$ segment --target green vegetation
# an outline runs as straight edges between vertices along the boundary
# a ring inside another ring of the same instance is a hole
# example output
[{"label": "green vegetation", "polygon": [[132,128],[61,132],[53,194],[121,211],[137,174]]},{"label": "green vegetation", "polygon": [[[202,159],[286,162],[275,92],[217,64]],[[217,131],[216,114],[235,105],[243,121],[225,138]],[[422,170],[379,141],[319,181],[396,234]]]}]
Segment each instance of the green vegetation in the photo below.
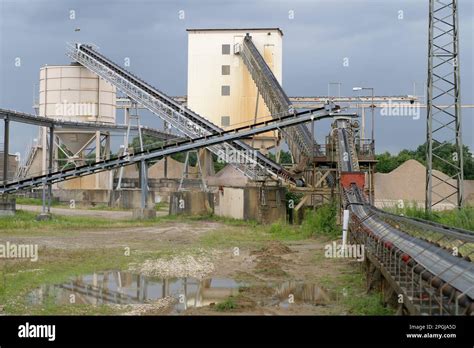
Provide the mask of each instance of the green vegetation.
[{"label": "green vegetation", "polygon": [[383,304],[382,299],[382,294],[379,292],[372,292],[368,294],[366,293],[364,276],[361,276],[360,271],[345,274],[341,275],[339,281],[344,285],[342,289],[339,286],[339,291],[342,295],[341,300],[343,304],[349,307],[350,314],[359,315],[392,315],[395,311],[391,308]]},{"label": "green vegetation", "polygon": [[268,231],[271,235],[280,240],[296,240],[309,238],[313,236],[320,235],[331,237],[338,236],[340,233],[340,227],[339,229],[336,222],[337,212],[337,206],[334,202],[330,204],[324,204],[320,206],[314,211],[309,209],[305,211],[305,215],[301,225],[300,226],[287,224],[284,222],[276,222],[270,225]]},{"label": "green vegetation", "polygon": [[69,216],[53,215],[52,220],[36,221],[37,213],[18,210],[14,217],[0,217],[0,235],[12,236],[16,234],[27,235],[34,235],[41,231],[43,237],[47,233],[50,235],[57,235],[71,232],[75,230],[84,229],[111,228],[148,226],[161,221],[166,221],[172,219],[167,217],[158,217],[154,219],[146,220],[117,220],[93,217],[75,216]]},{"label": "green vegetation", "polygon": [[155,209],[158,211],[164,211],[169,209],[169,204],[165,202],[160,202],[155,204]]},{"label": "green vegetation", "polygon": [[432,221],[452,227],[456,227],[469,230],[474,231],[474,207],[470,206],[466,206],[460,209],[458,209],[439,211],[425,212],[425,208],[418,207],[416,203],[408,204],[410,203],[405,203],[403,208],[395,207],[387,210],[398,215],[403,215],[422,219]]},{"label": "green vegetation", "polygon": [[383,303],[382,293],[374,290],[368,294],[366,290],[365,276],[359,265],[349,264],[344,266],[350,269],[342,272],[338,272],[333,275],[324,277],[319,280],[319,283],[332,294],[335,294],[336,299],[342,306],[348,310],[348,314],[353,315],[391,315],[395,314],[395,310],[387,305]]},{"label": "green vegetation", "polygon": [[216,304],[215,306],[215,310],[221,312],[229,311],[233,310],[237,308],[237,305],[233,297],[231,296],[224,301]]},{"label": "green vegetation", "polygon": [[[121,313],[127,310],[108,306],[60,305],[51,301],[43,305],[33,305],[25,298],[29,292],[43,284],[58,284],[66,281],[73,276],[114,269],[126,269],[130,263],[139,263],[151,258],[171,257],[183,252],[189,255],[205,250],[233,248],[257,248],[273,240],[301,240],[319,234],[330,236],[335,225],[335,208],[325,205],[314,212],[308,210],[305,223],[300,226],[288,225],[284,221],[270,225],[259,224],[254,221],[245,221],[209,216],[168,216],[146,221],[126,220],[111,221],[106,219],[66,216],[54,216],[51,221],[34,221],[35,213],[19,211],[15,217],[0,218],[0,236],[64,236],[86,231],[98,231],[118,227],[152,226],[167,222],[178,221],[200,225],[204,221],[215,221],[226,225],[201,235],[193,244],[162,243],[163,241],[154,242],[150,240],[137,241],[132,244],[130,256],[125,256],[123,246],[80,248],[64,248],[40,247],[38,262],[11,260],[0,262],[0,303],[7,314],[65,314],[104,315]],[[350,296],[342,300],[345,308],[350,308],[350,314],[387,314],[391,311],[381,305],[379,294],[365,295],[363,287],[363,275],[358,271],[351,271],[340,280],[338,275],[333,287],[343,285],[347,288]],[[245,299],[238,295],[229,298],[215,305],[215,311],[222,312],[245,309]],[[347,285],[345,276],[353,278]]]},{"label": "green vegetation", "polygon": [[[161,146],[165,143],[164,142],[158,138],[151,135],[143,134],[142,135],[143,147],[146,151],[146,149],[151,149],[156,148]],[[134,152],[138,152],[141,150],[140,141],[139,137],[137,136],[132,139],[132,143],[128,145],[133,149]]]},{"label": "green vegetation", "polygon": [[335,202],[328,204],[324,204],[319,207],[314,211],[307,212],[304,220],[301,226],[302,233],[307,236],[315,235],[320,234],[331,236],[336,236],[341,233],[336,223],[337,211],[337,206]]},{"label": "green vegetation", "polygon": [[[376,166],[376,172],[387,173],[395,169],[408,160],[412,159],[416,160],[424,165],[426,164],[426,144],[422,144],[415,150],[409,150],[405,149],[401,151],[396,155],[393,155],[388,152],[376,155],[376,159],[379,161]],[[464,179],[474,179],[474,160],[468,146],[463,146]],[[455,171],[452,166],[436,157],[433,157],[433,168],[451,176],[455,174]],[[443,158],[453,158],[455,151],[455,146],[449,143],[444,143],[433,152]]]},{"label": "green vegetation", "polygon": [[[293,163],[291,155],[289,151],[280,150],[280,159],[279,163],[282,164],[287,164],[289,165]],[[275,154],[270,152],[268,155],[268,157],[274,161],[276,161],[276,156]]]},{"label": "green vegetation", "polygon": [[151,253],[137,253],[132,250],[129,256],[125,256],[123,247],[116,248],[84,249],[75,249],[71,250],[48,248],[40,248],[39,252],[41,256],[35,264],[28,261],[2,261],[3,265],[0,269],[0,303],[5,306],[4,310],[10,314],[22,314],[26,313],[46,315],[51,314],[113,314],[115,309],[105,306],[57,305],[53,303],[35,306],[28,303],[25,295],[30,291],[44,284],[61,284],[72,277],[105,270],[127,269],[129,263],[136,262],[141,262],[150,257],[158,257],[162,256],[162,250],[157,250]]}]

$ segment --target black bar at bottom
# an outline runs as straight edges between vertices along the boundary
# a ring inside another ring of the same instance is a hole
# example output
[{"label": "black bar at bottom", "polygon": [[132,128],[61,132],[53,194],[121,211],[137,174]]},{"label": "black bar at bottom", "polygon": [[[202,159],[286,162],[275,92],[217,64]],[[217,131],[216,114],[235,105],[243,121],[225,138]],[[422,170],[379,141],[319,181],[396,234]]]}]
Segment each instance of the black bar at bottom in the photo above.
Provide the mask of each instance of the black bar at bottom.
[{"label": "black bar at bottom", "polygon": [[[372,345],[383,346],[389,344],[407,344],[417,346],[430,346],[444,345],[450,347],[471,345],[474,341],[472,337],[473,317],[380,317],[330,316],[270,316],[182,316],[138,317],[120,316],[82,317],[2,316],[0,320],[0,347],[5,348],[11,345],[64,344],[129,344],[136,347],[140,343],[176,343],[193,345],[200,342],[207,345],[231,343],[240,344],[247,343],[262,344],[281,343],[291,345],[309,343],[316,344]],[[48,337],[38,338],[19,338],[20,325],[55,325],[55,341],[48,341]]]}]

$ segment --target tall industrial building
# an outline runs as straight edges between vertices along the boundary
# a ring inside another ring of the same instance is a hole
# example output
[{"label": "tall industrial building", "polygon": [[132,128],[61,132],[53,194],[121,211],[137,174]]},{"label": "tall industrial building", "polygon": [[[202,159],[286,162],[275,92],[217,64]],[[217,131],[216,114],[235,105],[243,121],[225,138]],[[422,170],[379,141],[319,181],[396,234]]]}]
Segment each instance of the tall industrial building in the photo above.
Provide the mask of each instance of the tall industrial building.
[{"label": "tall industrial building", "polygon": [[[257,88],[250,74],[239,55],[234,54],[234,47],[239,46],[242,42],[246,34],[250,35],[255,45],[273,72],[279,83],[282,84],[282,31],[277,28],[250,28],[248,29],[188,29],[188,87],[187,92],[189,108],[207,118],[215,124],[223,128],[242,126],[264,120],[269,118],[270,113],[262,98],[258,93]],[[256,149],[275,147],[276,133],[266,133],[255,138],[253,144]]]}]

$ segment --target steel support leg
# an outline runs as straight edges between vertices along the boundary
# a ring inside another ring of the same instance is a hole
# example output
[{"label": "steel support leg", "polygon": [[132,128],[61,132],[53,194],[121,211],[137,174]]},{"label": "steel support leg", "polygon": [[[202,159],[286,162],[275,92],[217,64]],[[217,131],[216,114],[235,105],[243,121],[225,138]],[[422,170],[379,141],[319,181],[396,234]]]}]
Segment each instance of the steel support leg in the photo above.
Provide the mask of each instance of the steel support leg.
[{"label": "steel support leg", "polygon": [[[54,127],[50,127],[49,151],[49,163],[48,174],[51,174],[53,171],[53,157],[54,137]],[[52,195],[52,185],[50,182],[48,185],[48,213],[52,212],[51,211]]]},{"label": "steel support leg", "polygon": [[3,180],[4,184],[6,184],[8,180],[8,168],[9,140],[9,120],[5,118],[4,123],[4,153],[3,162],[4,160],[3,167]]}]

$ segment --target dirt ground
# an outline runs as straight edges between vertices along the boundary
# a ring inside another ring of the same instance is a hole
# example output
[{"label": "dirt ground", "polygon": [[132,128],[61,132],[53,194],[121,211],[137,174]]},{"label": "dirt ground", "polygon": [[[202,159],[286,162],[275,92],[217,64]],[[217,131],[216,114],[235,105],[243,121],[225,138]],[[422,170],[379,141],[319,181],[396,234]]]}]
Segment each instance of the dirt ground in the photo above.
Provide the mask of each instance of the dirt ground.
[{"label": "dirt ground", "polygon": [[[79,216],[97,218],[108,218],[118,220],[132,219],[132,211],[128,210],[98,210],[76,209],[65,208],[55,207],[51,207],[51,213],[54,214],[69,216]],[[28,205],[17,205],[17,209],[31,212],[40,213],[42,210],[42,206]],[[167,211],[157,211],[157,216],[162,216],[167,215]]]},{"label": "dirt ground", "polygon": [[[324,257],[324,247],[328,242],[327,238],[284,241],[276,240],[251,226],[236,226],[217,221],[179,221],[164,221],[151,226],[102,229],[76,230],[54,235],[17,235],[10,237],[0,237],[0,243],[38,244],[39,248],[58,250],[71,253],[77,250],[92,250],[98,247],[108,249],[129,247],[138,252],[148,252],[158,249],[167,249],[167,258],[153,257],[129,264],[129,270],[152,276],[175,277],[189,276],[200,279],[213,277],[233,279],[246,284],[232,300],[234,306],[224,311],[216,311],[216,303],[212,303],[208,306],[187,309],[183,315],[235,315],[335,315],[346,314],[348,310],[340,299],[339,288],[334,285],[340,275],[354,272],[354,261],[329,259]],[[158,305],[140,305],[125,310],[123,314],[172,314],[173,301],[161,300]],[[286,301],[292,295],[293,284],[303,284],[311,289],[301,290],[319,294],[317,300],[308,302],[297,298],[292,302]],[[75,213],[100,214],[103,212],[74,210]],[[123,212],[105,212],[117,215]],[[56,207],[52,212],[61,213]],[[254,234],[260,238],[252,240]]]}]

